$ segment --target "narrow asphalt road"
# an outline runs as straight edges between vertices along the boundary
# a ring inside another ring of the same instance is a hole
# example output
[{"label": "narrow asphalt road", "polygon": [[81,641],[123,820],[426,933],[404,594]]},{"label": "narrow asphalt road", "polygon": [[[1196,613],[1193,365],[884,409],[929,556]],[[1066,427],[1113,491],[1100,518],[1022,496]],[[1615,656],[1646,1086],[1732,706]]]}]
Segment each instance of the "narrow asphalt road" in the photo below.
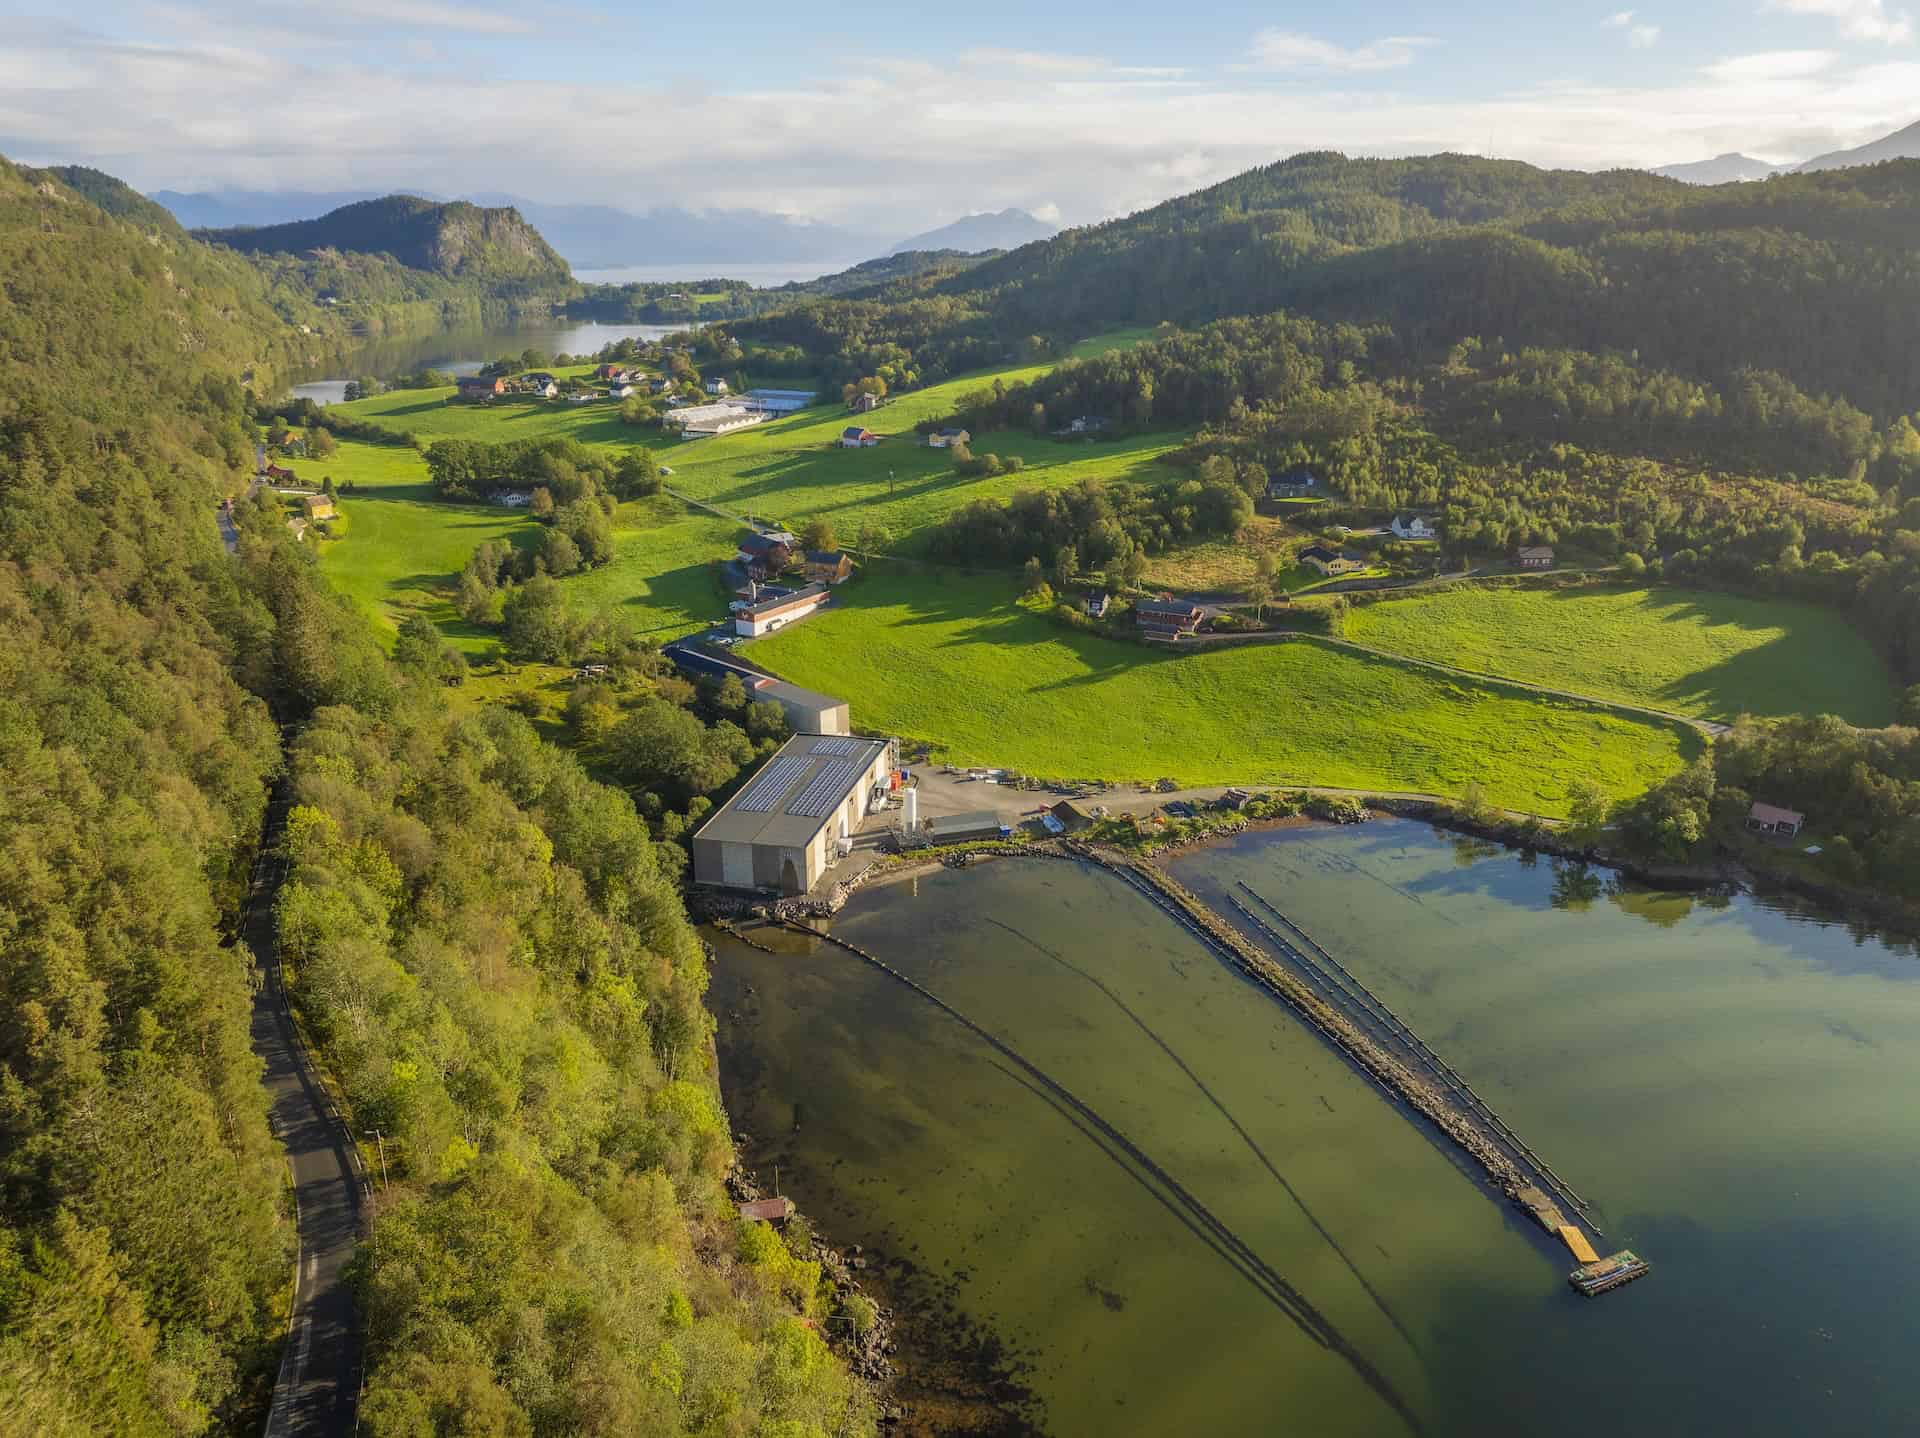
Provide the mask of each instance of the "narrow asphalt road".
[{"label": "narrow asphalt road", "polygon": [[[273,1127],[287,1153],[298,1206],[299,1251],[293,1314],[266,1429],[266,1438],[349,1438],[355,1431],[361,1357],[360,1320],[345,1271],[359,1241],[363,1180],[346,1134],[314,1077],[286,1006],[274,944],[273,900],[284,873],[279,856],[265,852],[256,866],[244,933],[259,975],[251,1021],[251,1045],[263,1061]],[[285,807],[276,800],[262,849],[277,841]]]}]

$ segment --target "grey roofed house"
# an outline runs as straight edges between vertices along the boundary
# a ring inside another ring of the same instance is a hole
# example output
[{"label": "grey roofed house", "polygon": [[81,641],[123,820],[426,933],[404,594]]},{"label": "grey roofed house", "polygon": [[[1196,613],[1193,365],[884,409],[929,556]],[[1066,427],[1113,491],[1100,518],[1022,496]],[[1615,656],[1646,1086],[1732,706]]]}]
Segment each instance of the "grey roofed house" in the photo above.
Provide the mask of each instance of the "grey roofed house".
[{"label": "grey roofed house", "polygon": [[1266,492],[1268,498],[1293,498],[1304,497],[1317,486],[1316,477],[1304,466],[1296,466],[1283,474],[1269,478]]}]

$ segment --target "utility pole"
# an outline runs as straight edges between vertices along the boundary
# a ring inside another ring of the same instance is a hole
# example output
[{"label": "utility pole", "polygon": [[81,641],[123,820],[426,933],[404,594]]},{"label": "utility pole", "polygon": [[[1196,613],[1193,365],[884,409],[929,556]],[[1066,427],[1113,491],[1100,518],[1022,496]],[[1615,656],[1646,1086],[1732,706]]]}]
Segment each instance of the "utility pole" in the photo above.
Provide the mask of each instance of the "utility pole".
[{"label": "utility pole", "polygon": [[384,1145],[382,1132],[376,1129],[372,1131],[375,1137],[381,1170],[383,1192],[388,1190],[387,1171],[384,1156]]}]

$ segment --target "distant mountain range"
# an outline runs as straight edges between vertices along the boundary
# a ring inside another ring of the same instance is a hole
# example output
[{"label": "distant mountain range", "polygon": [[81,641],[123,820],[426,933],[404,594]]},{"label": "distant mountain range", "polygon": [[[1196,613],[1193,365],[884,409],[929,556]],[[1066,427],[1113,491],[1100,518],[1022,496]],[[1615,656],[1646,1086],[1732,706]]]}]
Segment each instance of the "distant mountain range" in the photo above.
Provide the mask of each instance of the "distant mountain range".
[{"label": "distant mountain range", "polygon": [[1691,184],[1712,185],[1764,179],[1786,167],[1779,166],[1738,153],[1726,153],[1708,160],[1664,166],[1652,170],[1654,174]]},{"label": "distant mountain range", "polygon": [[1874,164],[1890,160],[1920,158],[1920,121],[1890,135],[1856,148],[1832,152],[1811,159],[1796,167],[1801,173]]},{"label": "distant mountain range", "polygon": [[1009,208],[996,213],[987,212],[971,214],[942,227],[908,238],[890,247],[888,253],[949,250],[972,253],[994,250],[1012,250],[1028,243],[1049,239],[1059,231],[1059,226],[1045,223],[1023,209]]},{"label": "distant mountain range", "polygon": [[1798,164],[1774,164],[1732,151],[1709,160],[1663,166],[1650,171],[1654,174],[1692,184],[1711,185],[1758,180],[1780,173],[1802,173],[1870,165],[1892,160],[1920,158],[1920,121],[1893,133],[1856,148],[1829,152]]},{"label": "distant mountain range", "polygon": [[[482,207],[515,209],[576,269],[610,268],[643,264],[853,263],[862,259],[911,251],[957,250],[969,253],[1007,249],[1055,234],[1057,229],[1018,209],[971,216],[896,244],[882,234],[749,209],[694,211],[669,205],[636,212],[608,206],[547,204],[502,193],[478,193],[463,198]],[[277,227],[326,215],[348,206],[388,197],[364,191],[323,192],[222,190],[190,193],[161,189],[149,197],[189,228],[220,231],[242,227]],[[444,196],[426,194],[415,198],[442,203]]]}]

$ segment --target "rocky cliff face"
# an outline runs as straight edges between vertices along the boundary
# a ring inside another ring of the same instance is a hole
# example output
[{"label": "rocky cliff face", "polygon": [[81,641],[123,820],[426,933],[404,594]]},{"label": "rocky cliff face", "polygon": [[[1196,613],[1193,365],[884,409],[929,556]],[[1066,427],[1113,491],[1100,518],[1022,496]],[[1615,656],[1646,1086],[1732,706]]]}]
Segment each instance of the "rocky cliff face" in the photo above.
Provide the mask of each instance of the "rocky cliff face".
[{"label": "rocky cliff face", "polygon": [[200,238],[247,253],[303,253],[323,249],[389,255],[406,266],[456,278],[491,280],[566,280],[571,276],[566,262],[514,208],[482,208],[465,202],[437,203],[415,197],[397,195],[343,206],[315,219],[277,225],[198,231]]}]

